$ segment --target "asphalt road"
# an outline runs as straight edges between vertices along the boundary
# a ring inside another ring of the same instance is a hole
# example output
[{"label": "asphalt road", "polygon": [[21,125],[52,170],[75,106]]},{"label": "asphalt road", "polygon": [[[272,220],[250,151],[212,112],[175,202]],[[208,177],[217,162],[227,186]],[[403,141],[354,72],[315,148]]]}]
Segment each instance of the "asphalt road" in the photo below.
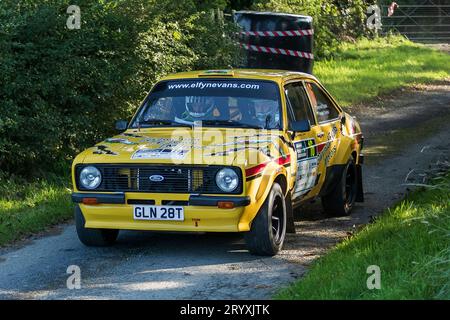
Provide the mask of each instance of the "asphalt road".
[{"label": "asphalt road", "polygon": [[[358,204],[350,217],[336,218],[326,218],[321,212],[319,203],[311,204],[296,212],[296,234],[288,235],[284,250],[277,257],[263,258],[250,255],[246,250],[242,237],[236,234],[186,234],[139,232],[121,232],[116,246],[109,248],[86,248],[78,241],[73,223],[59,226],[50,233],[0,250],[0,299],[226,299],[268,299],[281,287],[303,275],[311,262],[349,234],[359,225],[365,223],[404,196],[408,187],[403,184],[409,173],[409,182],[419,182],[425,172],[436,169],[440,162],[448,161],[450,152],[450,121],[443,121],[425,138],[417,131],[417,137],[394,152],[383,153],[372,144],[370,138],[385,134],[388,140],[391,133],[399,127],[414,130],[430,119],[438,117],[444,119],[450,115],[450,81],[445,81],[441,84],[397,93],[384,99],[389,102],[389,106],[359,106],[354,109],[366,133],[367,148],[377,154],[376,161],[369,161],[364,169],[365,204]],[[81,271],[81,289],[68,290],[66,283],[69,276],[66,272],[69,265],[78,265]]]}]

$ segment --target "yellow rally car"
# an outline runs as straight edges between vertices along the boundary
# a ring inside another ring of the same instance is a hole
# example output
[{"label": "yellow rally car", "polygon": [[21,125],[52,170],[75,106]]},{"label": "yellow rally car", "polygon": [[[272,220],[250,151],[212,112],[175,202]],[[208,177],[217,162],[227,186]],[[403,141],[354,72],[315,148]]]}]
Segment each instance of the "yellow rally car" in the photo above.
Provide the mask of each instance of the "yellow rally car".
[{"label": "yellow rally car", "polygon": [[156,84],[130,122],[118,121],[115,127],[122,133],[80,153],[73,162],[72,170],[74,191],[71,197],[76,204],[75,213],[77,234],[82,243],[89,246],[111,245],[116,239],[120,230],[142,230],[208,232],[243,232],[250,253],[262,255],[275,255],[282,247],[286,232],[295,232],[293,209],[303,202],[320,197],[325,211],[332,216],[348,215],[355,201],[363,201],[361,170],[363,139],[359,125],[352,117],[343,111],[315,77],[305,73],[271,70],[234,69],[190,72],[170,75]]}]

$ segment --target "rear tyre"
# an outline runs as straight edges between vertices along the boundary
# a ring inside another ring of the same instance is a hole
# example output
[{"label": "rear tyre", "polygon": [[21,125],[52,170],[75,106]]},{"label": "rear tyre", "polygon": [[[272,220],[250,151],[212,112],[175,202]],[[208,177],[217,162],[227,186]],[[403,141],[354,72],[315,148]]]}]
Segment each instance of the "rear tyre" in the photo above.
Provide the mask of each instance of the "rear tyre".
[{"label": "rear tyre", "polygon": [[356,199],[357,193],[357,175],[356,166],[353,159],[350,159],[347,163],[343,171],[340,181],[336,185],[334,189],[328,194],[322,197],[322,204],[326,214],[333,216],[344,216],[349,215],[352,209]]},{"label": "rear tyre", "polygon": [[79,240],[86,246],[109,246],[113,244],[116,240],[118,236],[119,230],[111,229],[99,229],[85,228],[85,220],[83,215],[78,205],[77,205],[74,212],[76,225],[76,229]]},{"label": "rear tyre", "polygon": [[272,256],[278,253],[281,249],[284,242],[286,231],[286,205],[284,196],[280,184],[274,183],[268,196],[252,223],[251,230],[245,233],[245,238],[247,246],[251,254],[266,256]]}]

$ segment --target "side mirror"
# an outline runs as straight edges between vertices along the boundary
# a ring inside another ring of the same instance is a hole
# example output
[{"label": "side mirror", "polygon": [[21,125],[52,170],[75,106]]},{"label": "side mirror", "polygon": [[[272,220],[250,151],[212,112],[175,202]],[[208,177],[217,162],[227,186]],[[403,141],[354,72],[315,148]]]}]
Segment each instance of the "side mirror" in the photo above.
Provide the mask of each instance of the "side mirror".
[{"label": "side mirror", "polygon": [[311,126],[309,120],[302,120],[298,121],[294,121],[290,123],[290,130],[292,130],[294,132],[306,132],[311,130]]},{"label": "side mirror", "polygon": [[115,125],[115,129],[118,131],[124,131],[126,130],[128,126],[128,122],[125,120],[120,120],[116,121]]}]

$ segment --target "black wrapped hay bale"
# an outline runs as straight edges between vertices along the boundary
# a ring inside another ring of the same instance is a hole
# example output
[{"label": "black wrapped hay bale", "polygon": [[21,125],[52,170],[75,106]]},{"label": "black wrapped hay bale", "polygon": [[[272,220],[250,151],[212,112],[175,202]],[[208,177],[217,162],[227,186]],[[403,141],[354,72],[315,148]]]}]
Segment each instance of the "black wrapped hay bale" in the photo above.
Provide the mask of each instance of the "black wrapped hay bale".
[{"label": "black wrapped hay bale", "polygon": [[242,30],[239,35],[239,42],[246,52],[246,57],[243,67],[249,68],[272,69],[277,69],[288,70],[312,73],[313,61],[313,34],[312,17],[300,15],[268,12],[240,11],[234,12],[234,20],[240,26]]}]

